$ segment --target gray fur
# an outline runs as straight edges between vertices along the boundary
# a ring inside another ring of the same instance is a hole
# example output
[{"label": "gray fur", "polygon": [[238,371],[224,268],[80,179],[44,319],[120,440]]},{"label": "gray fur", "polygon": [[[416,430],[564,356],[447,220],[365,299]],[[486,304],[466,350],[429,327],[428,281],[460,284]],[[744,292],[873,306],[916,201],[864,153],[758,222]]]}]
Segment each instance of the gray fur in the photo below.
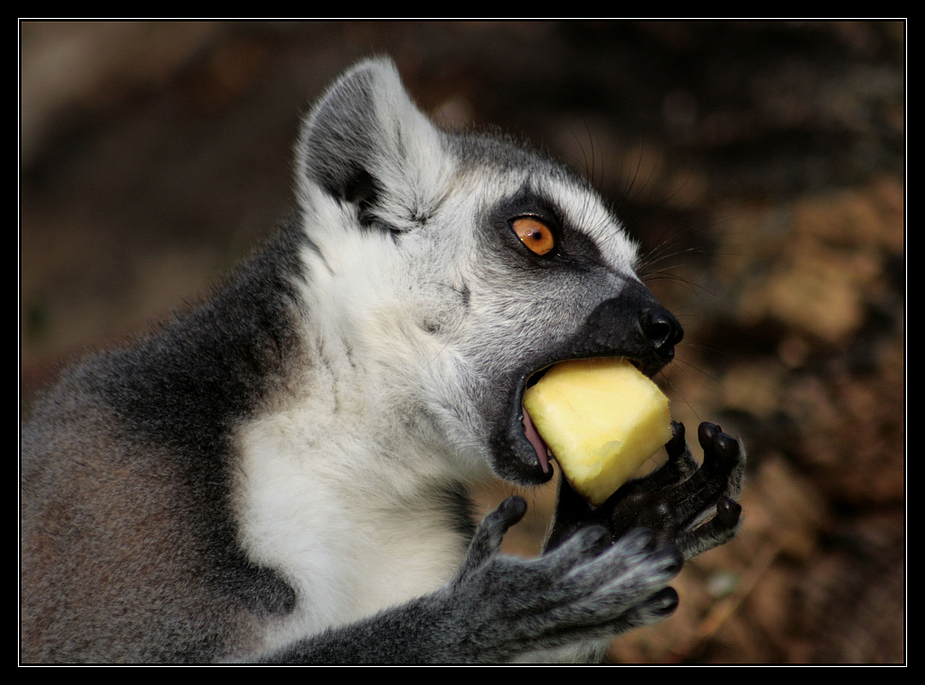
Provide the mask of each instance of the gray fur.
[{"label": "gray fur", "polygon": [[[713,427],[700,434],[707,459],[698,469],[681,434],[669,446],[670,463],[654,476],[629,485],[593,512],[564,485],[545,554],[529,561],[499,554],[503,533],[524,514],[524,500],[510,499],[475,528],[470,522],[468,486],[491,473],[527,487],[553,476],[524,435],[521,395],[531,376],[560,359],[626,355],[652,374],[671,359],[681,329],[635,277],[636,247],[597,196],[576,175],[543,156],[499,137],[441,132],[410,102],[391,63],[377,59],[359,64],[334,84],[305,121],[296,152],[296,213],[278,234],[209,298],[128,347],[95,355],[69,371],[38,405],[22,432],[22,658],[28,662],[485,662],[598,655],[609,637],[669,614],[678,599],[668,585],[684,558],[726,541],[736,530],[743,455],[736,442]],[[552,225],[558,245],[551,255],[536,256],[512,233],[511,220],[529,214]]]}]

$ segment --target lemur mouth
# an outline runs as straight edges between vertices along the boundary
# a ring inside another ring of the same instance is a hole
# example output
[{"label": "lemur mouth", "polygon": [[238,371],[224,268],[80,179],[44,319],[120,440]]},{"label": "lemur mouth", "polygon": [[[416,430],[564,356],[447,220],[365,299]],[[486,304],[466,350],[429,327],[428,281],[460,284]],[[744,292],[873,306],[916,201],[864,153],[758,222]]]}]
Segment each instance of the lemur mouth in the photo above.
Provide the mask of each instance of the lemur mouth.
[{"label": "lemur mouth", "polygon": [[[544,474],[549,473],[551,468],[549,462],[553,455],[545,442],[536,429],[535,425],[526,408],[522,406],[523,422],[525,436],[536,452],[536,456]],[[524,391],[537,383],[542,377],[552,366],[552,364],[531,375],[524,386]]]},{"label": "lemur mouth", "polygon": [[524,432],[527,439],[535,450],[538,461],[544,474],[550,473],[550,467],[549,461],[553,456],[548,446],[536,429],[532,419],[525,408],[523,411],[523,418]]}]

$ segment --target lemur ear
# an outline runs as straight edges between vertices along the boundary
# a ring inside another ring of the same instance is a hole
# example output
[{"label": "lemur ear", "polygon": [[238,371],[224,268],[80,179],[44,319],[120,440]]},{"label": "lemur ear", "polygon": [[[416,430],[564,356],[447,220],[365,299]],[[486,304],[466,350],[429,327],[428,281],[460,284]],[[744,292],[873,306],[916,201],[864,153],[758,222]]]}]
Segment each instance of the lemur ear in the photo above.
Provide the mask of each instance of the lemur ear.
[{"label": "lemur ear", "polygon": [[355,204],[364,212],[376,208],[386,215],[413,217],[439,195],[438,188],[447,171],[448,162],[443,152],[442,134],[417,107],[405,91],[395,66],[389,59],[375,59],[360,63],[335,82],[304,122],[296,152],[298,181],[304,196],[311,194],[313,186],[339,201]]}]

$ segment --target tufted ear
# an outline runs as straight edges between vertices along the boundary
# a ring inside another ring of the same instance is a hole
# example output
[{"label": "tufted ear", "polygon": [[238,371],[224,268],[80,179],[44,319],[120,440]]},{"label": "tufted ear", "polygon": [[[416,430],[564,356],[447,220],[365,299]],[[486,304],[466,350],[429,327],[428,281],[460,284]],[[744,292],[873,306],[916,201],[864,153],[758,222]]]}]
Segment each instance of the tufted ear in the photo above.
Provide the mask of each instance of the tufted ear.
[{"label": "tufted ear", "polygon": [[304,199],[318,190],[336,200],[356,206],[359,220],[367,225],[378,224],[397,231],[405,230],[425,216],[441,195],[440,186],[450,170],[444,149],[443,135],[416,106],[405,91],[394,64],[390,60],[376,59],[360,63],[345,74],[330,88],[305,121],[297,150],[297,178]]}]

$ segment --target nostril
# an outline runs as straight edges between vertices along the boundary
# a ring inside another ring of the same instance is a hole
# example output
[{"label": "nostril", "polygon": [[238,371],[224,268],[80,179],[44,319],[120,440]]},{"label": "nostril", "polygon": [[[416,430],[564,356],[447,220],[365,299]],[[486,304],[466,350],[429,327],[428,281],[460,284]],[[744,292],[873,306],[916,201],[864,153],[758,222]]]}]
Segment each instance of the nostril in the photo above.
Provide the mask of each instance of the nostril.
[{"label": "nostril", "polygon": [[659,322],[649,327],[647,332],[651,341],[652,341],[655,346],[661,348],[667,344],[671,336],[671,328],[669,324],[665,322]]},{"label": "nostril", "polygon": [[683,329],[674,316],[661,307],[645,309],[640,313],[640,320],[644,334],[655,348],[660,350],[672,347],[683,338]]}]

